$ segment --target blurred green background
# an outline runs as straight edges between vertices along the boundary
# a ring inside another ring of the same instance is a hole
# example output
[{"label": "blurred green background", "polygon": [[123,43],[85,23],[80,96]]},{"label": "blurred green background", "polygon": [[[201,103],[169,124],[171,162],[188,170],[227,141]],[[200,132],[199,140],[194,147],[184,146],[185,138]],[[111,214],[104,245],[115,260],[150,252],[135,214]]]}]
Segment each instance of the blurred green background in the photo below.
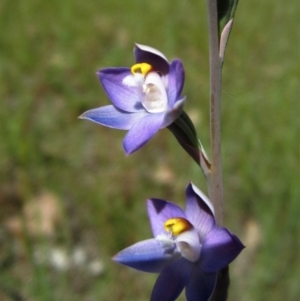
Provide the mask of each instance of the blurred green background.
[{"label": "blurred green background", "polygon": [[[206,183],[198,168],[179,146],[168,130],[162,130],[140,151],[128,157],[123,154],[122,141],[125,132],[108,129],[76,118],[86,110],[108,104],[108,100],[95,74],[98,69],[110,66],[130,66],[134,63],[132,52],[134,42],[150,45],[159,49],[170,59],[177,57],[182,59],[186,72],[185,94],[188,100],[185,108],[194,121],[203,144],[209,151],[209,85],[206,1],[167,0],[163,1],[118,0],[54,0],[50,1],[34,0],[1,0],[0,5],[0,242],[0,301],[39,301],[148,300],[155,280],[157,276],[136,271],[114,263],[109,259],[118,251],[135,242],[151,236],[145,205],[146,197],[160,197],[184,204],[184,188],[190,180],[206,192]],[[299,176],[299,83],[299,3],[295,0],[286,3],[269,0],[240,1],[226,54],[222,99],[222,134],[225,204],[225,225],[240,237],[247,247],[231,266],[231,287],[228,301],[253,300],[296,300],[300,293],[299,284],[300,275]]]}]

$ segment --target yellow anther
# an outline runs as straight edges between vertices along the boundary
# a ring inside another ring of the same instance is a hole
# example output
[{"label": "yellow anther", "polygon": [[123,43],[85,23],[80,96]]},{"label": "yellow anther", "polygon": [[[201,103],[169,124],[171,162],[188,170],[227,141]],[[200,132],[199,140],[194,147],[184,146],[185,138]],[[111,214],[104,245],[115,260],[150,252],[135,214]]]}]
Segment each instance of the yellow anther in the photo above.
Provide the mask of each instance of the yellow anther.
[{"label": "yellow anther", "polygon": [[181,218],[180,217],[176,218],[173,218],[169,219],[164,223],[164,227],[167,232],[172,232],[173,235],[179,235],[179,234],[192,228],[193,227],[191,223],[187,220],[185,218]]},{"label": "yellow anther", "polygon": [[136,74],[137,73],[145,75],[151,71],[152,70],[152,66],[150,64],[146,63],[140,63],[133,65],[131,68],[131,70],[132,74]]}]

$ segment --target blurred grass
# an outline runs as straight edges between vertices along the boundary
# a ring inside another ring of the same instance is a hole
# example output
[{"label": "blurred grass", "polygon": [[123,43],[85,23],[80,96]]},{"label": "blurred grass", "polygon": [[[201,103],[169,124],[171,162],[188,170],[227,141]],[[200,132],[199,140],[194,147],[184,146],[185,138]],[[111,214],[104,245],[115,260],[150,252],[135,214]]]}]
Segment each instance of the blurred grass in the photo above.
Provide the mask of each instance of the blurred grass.
[{"label": "blurred grass", "polygon": [[[188,98],[186,109],[194,120],[204,145],[209,146],[208,127],[208,74],[206,9],[204,1],[105,1],[54,0],[47,2],[39,0],[16,1],[1,0],[0,5],[0,195],[0,300],[148,300],[156,276],[137,272],[113,263],[109,258],[122,248],[151,235],[145,207],[146,197],[162,197],[184,205],[184,188],[190,179],[205,191],[205,181],[197,168],[178,146],[167,130],[162,131],[139,152],[129,157],[125,156],[122,149],[122,139],[125,134],[76,119],[85,110],[107,104],[107,99],[94,74],[98,69],[109,66],[129,66],[133,63],[132,50],[134,42],[144,43],[160,49],[168,58],[181,57],[186,70],[186,82],[184,92]],[[299,181],[299,105],[299,4],[294,0],[283,6],[279,1],[240,1],[233,30],[230,38],[224,69],[222,128],[225,195],[225,223],[231,230],[239,235],[248,247],[231,266],[232,282],[229,301],[248,300],[296,300],[300,293],[298,283],[300,275],[299,236]],[[37,260],[36,251],[42,247],[49,251],[58,246],[65,249],[70,258],[74,248],[80,246],[94,258],[100,257],[104,265],[104,272],[99,276],[92,276],[82,267],[71,267],[65,271],[60,271],[51,266]],[[38,202],[43,191],[52,193],[58,201],[61,216],[51,235],[34,235],[28,226],[24,208],[33,199]],[[13,217],[20,217],[23,232],[7,226]]]}]

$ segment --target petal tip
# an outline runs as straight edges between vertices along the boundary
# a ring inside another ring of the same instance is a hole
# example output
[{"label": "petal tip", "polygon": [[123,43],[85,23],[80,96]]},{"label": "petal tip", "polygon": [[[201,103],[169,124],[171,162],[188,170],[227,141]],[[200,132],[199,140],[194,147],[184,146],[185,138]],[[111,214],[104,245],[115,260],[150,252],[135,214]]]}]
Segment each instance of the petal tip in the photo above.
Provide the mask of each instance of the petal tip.
[{"label": "petal tip", "polygon": [[77,119],[89,119],[86,117],[86,113],[88,112],[86,112],[82,113],[79,117],[78,115]]},{"label": "petal tip", "polygon": [[120,263],[120,258],[118,257],[119,253],[115,254],[112,258],[111,256],[111,260],[115,262]]},{"label": "petal tip", "polygon": [[132,154],[135,150],[134,149],[130,149],[128,145],[124,142],[124,139],[123,141],[123,149],[125,153],[126,156],[128,156]]},{"label": "petal tip", "polygon": [[79,116],[76,118],[81,119],[89,120],[93,121],[93,112],[97,109],[93,109],[89,110],[83,113]]},{"label": "petal tip", "polygon": [[215,216],[215,212],[214,207],[212,203],[206,195],[196,186],[191,182],[190,182],[185,190],[192,189],[193,193],[195,193],[207,206],[210,210],[212,212],[213,216]]},{"label": "petal tip", "polygon": [[135,47],[143,51],[151,53],[156,55],[162,58],[167,62],[168,62],[168,61],[164,54],[155,48],[150,46],[137,43],[135,43]]}]

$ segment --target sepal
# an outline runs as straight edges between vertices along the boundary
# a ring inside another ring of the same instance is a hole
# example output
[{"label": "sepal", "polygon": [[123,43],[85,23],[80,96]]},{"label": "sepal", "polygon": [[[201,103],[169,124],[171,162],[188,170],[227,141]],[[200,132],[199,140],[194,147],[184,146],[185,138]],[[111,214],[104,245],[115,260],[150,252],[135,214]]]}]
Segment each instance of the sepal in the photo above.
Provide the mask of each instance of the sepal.
[{"label": "sepal", "polygon": [[165,266],[179,257],[180,255],[178,252],[174,252],[174,248],[166,248],[162,247],[162,243],[160,241],[153,238],[139,242],[121,251],[112,258],[115,261],[122,264],[141,271],[148,272],[156,273],[161,271]]}]

